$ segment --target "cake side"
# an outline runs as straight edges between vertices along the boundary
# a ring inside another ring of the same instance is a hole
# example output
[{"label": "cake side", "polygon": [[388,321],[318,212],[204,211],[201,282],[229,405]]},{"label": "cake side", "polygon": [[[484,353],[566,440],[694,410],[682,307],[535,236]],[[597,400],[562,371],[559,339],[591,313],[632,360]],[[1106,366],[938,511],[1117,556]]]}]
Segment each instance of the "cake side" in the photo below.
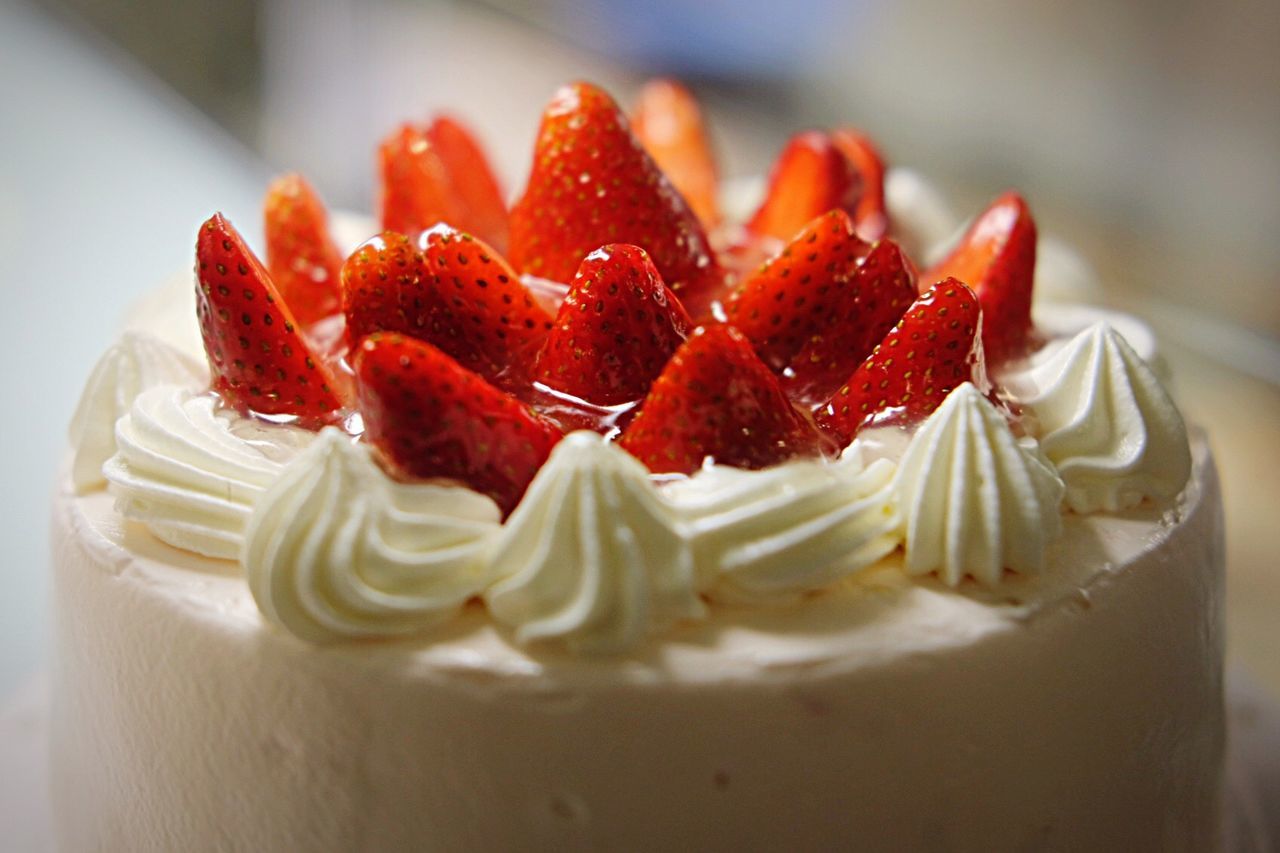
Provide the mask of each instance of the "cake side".
[{"label": "cake side", "polygon": [[[426,647],[403,643],[316,648],[266,626],[227,564],[179,555],[133,525],[113,522],[101,496],[75,497],[65,487],[54,508],[58,660],[54,782],[65,848],[200,849],[212,839],[263,847],[399,849],[649,847],[666,844],[822,846],[858,836],[872,849],[982,849],[1085,844],[1092,849],[1130,849],[1158,841],[1162,849],[1209,849],[1215,830],[1222,747],[1221,650],[1222,521],[1216,473],[1204,441],[1196,441],[1196,475],[1166,523],[1144,518],[1145,542],[1118,564],[1092,566],[1091,577],[1030,608],[964,599],[968,618],[947,625],[916,587],[840,590],[782,610],[726,608],[642,654],[604,666],[589,658],[535,655],[502,639],[477,613],[466,613]],[[1106,527],[1071,539],[1104,547],[1135,532]],[[868,604],[886,596],[894,602],[861,627]]]}]

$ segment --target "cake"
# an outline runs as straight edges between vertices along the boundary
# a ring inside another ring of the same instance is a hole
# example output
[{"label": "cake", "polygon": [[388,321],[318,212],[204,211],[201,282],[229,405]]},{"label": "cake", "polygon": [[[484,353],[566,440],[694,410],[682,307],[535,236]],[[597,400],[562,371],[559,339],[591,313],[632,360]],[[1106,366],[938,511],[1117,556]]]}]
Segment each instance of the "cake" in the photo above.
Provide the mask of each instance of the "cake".
[{"label": "cake", "polygon": [[1223,749],[1222,500],[1205,435],[1185,425],[1166,387],[1153,337],[1135,318],[1046,298],[1061,288],[1024,199],[1007,192],[960,233],[926,180],[886,163],[868,137],[850,128],[796,134],[763,185],[719,188],[697,104],[676,83],[651,83],[629,120],[606,93],[585,83],[563,88],[544,112],[528,186],[509,210],[473,136],[453,118],[402,126],[380,147],[381,221],[326,213],[308,183],[292,175],[269,188],[264,264],[220,214],[199,229],[196,271],[139,304],[87,383],[53,509],[56,641],[52,792],[62,850],[494,850],[527,849],[1207,850],[1217,846]]}]

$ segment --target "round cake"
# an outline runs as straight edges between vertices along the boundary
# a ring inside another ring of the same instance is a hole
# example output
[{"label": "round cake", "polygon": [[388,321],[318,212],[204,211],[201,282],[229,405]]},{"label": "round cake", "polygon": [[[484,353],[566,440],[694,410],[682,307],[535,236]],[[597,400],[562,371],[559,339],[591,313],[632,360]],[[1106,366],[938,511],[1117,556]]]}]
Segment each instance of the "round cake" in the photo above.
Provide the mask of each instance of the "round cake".
[{"label": "round cake", "polygon": [[532,849],[1203,850],[1217,847],[1223,754],[1223,503],[1205,436],[1187,429],[1167,391],[1152,335],[1135,319],[1060,300],[1081,290],[1071,256],[1039,240],[1022,199],[1008,193],[961,231],[923,179],[885,166],[867,138],[847,128],[794,136],[765,185],[718,192],[696,106],[675,83],[648,86],[629,122],[603,92],[581,83],[560,92],[544,116],[528,187],[508,211],[467,131],[451,119],[402,127],[382,145],[381,226],[349,215],[329,223],[305,181],[288,177],[268,192],[265,265],[219,215],[201,228],[195,273],[140,304],[85,388],[53,512],[56,642],[52,793],[62,850],[489,850]]}]

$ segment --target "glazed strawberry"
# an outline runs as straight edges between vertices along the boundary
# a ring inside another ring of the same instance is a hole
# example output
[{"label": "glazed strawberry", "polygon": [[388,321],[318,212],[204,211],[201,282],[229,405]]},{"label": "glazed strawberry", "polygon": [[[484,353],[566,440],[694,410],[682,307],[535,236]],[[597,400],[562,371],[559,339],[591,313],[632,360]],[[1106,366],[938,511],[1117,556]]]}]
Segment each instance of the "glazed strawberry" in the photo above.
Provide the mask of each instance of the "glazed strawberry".
[{"label": "glazed strawberry", "polygon": [[828,321],[812,334],[791,361],[783,379],[784,386],[793,399],[810,406],[826,400],[840,387],[911,306],[917,293],[910,262],[897,244],[887,238],[876,243],[858,267],[836,292],[837,299],[831,307]]},{"label": "glazed strawberry", "polygon": [[342,310],[339,274],[343,258],[329,234],[327,212],[314,190],[300,174],[289,174],[278,178],[269,186],[264,203],[264,225],[267,266],[279,294],[301,325],[309,326]]},{"label": "glazed strawberry", "polygon": [[424,324],[427,274],[423,258],[415,242],[399,232],[387,231],[363,243],[344,262],[341,272],[343,306],[349,343],[353,348],[363,337],[378,331],[416,332]]},{"label": "glazed strawberry", "polygon": [[712,228],[720,221],[717,168],[699,107],[691,93],[677,81],[666,79],[656,79],[648,82],[642,89],[632,116],[632,129],[658,166],[688,203],[705,227]]},{"label": "glazed strawberry", "polygon": [[584,82],[561,88],[543,114],[528,186],[511,211],[511,261],[519,271],[559,281],[569,281],[584,255],[607,243],[628,243],[645,248],[666,283],[696,318],[717,297],[723,278],[699,220],[636,139],[615,102],[602,90]]},{"label": "glazed strawberry", "polygon": [[422,234],[417,248],[403,235],[385,234],[359,247],[344,266],[343,277],[349,332],[353,341],[375,331],[397,331],[433,343],[465,367],[505,389],[521,389],[527,382],[527,371],[551,327],[552,317],[536,302],[507,263],[484,242],[444,225],[439,225]]},{"label": "glazed strawberry", "polygon": [[832,447],[807,418],[790,403],[774,375],[756,355],[746,337],[730,325],[714,325],[697,329],[667,364],[643,402],[639,413],[623,433],[619,445],[643,462],[653,473],[692,473],[710,456],[721,464],[750,469],[763,468],[797,456],[815,456],[829,451]]},{"label": "glazed strawberry", "polygon": [[918,298],[902,318],[817,415],[819,424],[833,433],[843,444],[851,440],[862,426],[885,420],[909,422],[924,418],[940,405],[952,389],[969,380],[983,391],[989,390],[979,332],[983,315],[974,292],[954,278],[936,284]]},{"label": "glazed strawberry", "polygon": [[997,199],[972,224],[959,244],[947,258],[927,271],[921,278],[922,284],[953,277],[968,284],[976,294],[983,310],[983,343],[988,359],[994,364],[1025,355],[1032,342],[1031,304],[1037,240],[1036,225],[1024,200],[1016,192],[1008,192]]},{"label": "glazed strawberry", "polygon": [[559,438],[560,432],[536,416],[523,404],[483,380],[428,343],[394,333],[378,333],[364,339],[357,348],[354,365],[359,406],[364,422],[365,438],[378,450],[391,472],[405,478],[446,478],[456,480],[492,497],[504,513],[510,513]]},{"label": "glazed strawberry", "polygon": [[537,363],[536,378],[546,386],[599,406],[609,406],[641,399],[693,327],[680,301],[668,290],[645,251],[633,245],[606,245],[585,257],[574,278]]},{"label": "glazed strawberry", "polygon": [[294,314],[279,296],[267,270],[244,242],[240,235],[221,214],[216,214],[201,226],[196,246],[197,310],[214,388],[228,404],[242,411],[273,415],[295,415],[308,424],[319,423],[340,407],[334,378],[328,367],[315,355],[299,332]]},{"label": "glazed strawberry", "polygon": [[771,170],[766,198],[747,225],[753,234],[789,241],[814,218],[832,209],[841,209],[853,215],[863,191],[862,177],[826,134],[819,131],[806,131],[792,137]]},{"label": "glazed strawberry", "polygon": [[442,222],[505,247],[508,236],[506,212],[498,186],[479,146],[466,130],[453,119],[439,118],[426,127],[404,124],[384,140],[379,149],[379,165],[381,180],[381,216],[384,229],[413,235]]},{"label": "glazed strawberry", "polygon": [[761,358],[774,370],[781,373],[813,333],[825,327],[841,291],[871,247],[856,237],[850,215],[839,209],[829,211],[807,223],[779,253],[761,266],[726,298],[723,305],[726,319],[750,338]]},{"label": "glazed strawberry", "polygon": [[888,233],[889,223],[885,198],[885,162],[877,147],[868,136],[851,127],[844,127],[831,131],[830,138],[861,176],[863,188],[862,193],[853,212],[857,232],[863,240],[877,241]]}]

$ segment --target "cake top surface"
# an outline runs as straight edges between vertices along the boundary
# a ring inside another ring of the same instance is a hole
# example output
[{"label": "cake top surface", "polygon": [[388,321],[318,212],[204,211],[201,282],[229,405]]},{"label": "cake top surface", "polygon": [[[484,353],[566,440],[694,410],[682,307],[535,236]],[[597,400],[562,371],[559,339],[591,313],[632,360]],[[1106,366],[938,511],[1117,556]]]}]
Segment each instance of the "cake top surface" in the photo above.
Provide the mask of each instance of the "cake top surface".
[{"label": "cake top surface", "polygon": [[[1026,201],[1005,192],[958,234],[935,193],[915,174],[891,169],[868,137],[850,128],[798,133],[787,144],[753,205],[721,192],[697,103],[669,81],[646,89],[630,119],[604,91],[583,82],[562,88],[545,109],[526,189],[508,210],[480,148],[463,125],[449,117],[400,127],[379,148],[381,230],[356,216],[330,220],[312,187],[296,174],[274,181],[265,201],[265,264],[220,213],[198,230],[194,299],[155,301],[96,367],[72,426],[75,486],[86,495],[107,485],[121,513],[176,549],[239,563],[262,617],[312,643],[410,636],[429,642],[480,618],[514,643],[593,656],[631,652],[659,633],[676,641],[732,610],[739,625],[769,626],[771,608],[804,605],[814,625],[885,609],[884,636],[894,638],[891,600],[953,590],[945,607],[982,606],[1077,578],[1082,523],[1155,522],[1174,505],[1191,472],[1190,444],[1180,414],[1153,368],[1151,336],[1131,319],[1032,301],[1041,241]],[[1070,257],[1052,250],[1047,260],[1070,272]]]}]

